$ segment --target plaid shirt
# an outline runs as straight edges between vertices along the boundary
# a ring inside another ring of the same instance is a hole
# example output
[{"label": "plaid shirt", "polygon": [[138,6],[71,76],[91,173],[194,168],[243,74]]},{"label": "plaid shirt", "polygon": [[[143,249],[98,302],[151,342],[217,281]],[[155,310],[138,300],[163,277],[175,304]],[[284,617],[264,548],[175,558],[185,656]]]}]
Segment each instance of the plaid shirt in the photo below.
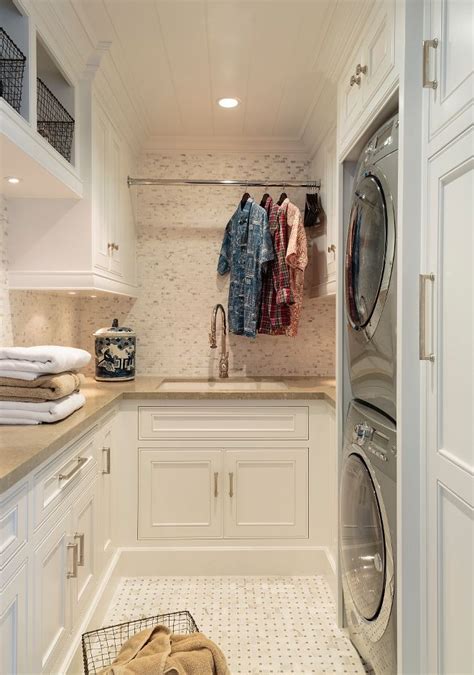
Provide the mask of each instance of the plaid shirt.
[{"label": "plaid shirt", "polygon": [[262,299],[258,333],[277,335],[284,334],[291,323],[291,316],[290,305],[294,302],[290,282],[290,277],[286,259],[288,240],[287,211],[287,204],[281,208],[278,204],[273,204],[270,209],[269,218],[269,224],[270,232],[273,238],[275,257],[268,265],[263,278]]}]

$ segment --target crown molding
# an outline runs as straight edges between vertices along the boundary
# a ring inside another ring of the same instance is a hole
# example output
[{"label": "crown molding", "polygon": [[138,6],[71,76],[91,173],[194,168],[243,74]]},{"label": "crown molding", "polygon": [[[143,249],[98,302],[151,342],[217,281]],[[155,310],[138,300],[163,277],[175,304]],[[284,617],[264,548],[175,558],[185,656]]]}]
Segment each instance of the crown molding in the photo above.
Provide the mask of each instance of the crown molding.
[{"label": "crown molding", "polygon": [[252,154],[277,154],[292,155],[309,160],[308,150],[301,139],[278,137],[247,137],[225,136],[196,137],[190,136],[151,136],[142,147],[142,153],[187,153],[196,152],[203,153],[207,152],[225,154],[241,153]]}]

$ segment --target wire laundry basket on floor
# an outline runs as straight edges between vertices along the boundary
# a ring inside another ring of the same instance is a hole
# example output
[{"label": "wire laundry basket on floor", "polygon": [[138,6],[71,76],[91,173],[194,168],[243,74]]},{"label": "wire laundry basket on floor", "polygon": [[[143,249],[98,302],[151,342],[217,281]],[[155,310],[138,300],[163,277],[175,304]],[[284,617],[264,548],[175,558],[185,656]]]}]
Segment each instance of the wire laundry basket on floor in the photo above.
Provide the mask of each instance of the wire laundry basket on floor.
[{"label": "wire laundry basket on floor", "polygon": [[117,656],[125,642],[131,637],[142,630],[159,625],[165,625],[172,633],[189,634],[199,630],[190,612],[186,611],[180,611],[172,613],[163,614],[131,621],[87,632],[82,635],[82,646],[84,670],[85,675],[94,674],[109,666]]}]

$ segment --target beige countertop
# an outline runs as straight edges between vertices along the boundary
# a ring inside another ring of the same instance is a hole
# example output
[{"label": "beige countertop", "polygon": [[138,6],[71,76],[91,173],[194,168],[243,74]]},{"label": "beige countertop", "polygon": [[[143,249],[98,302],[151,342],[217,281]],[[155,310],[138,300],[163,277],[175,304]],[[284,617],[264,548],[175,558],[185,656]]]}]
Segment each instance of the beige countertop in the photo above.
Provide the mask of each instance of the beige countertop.
[{"label": "beige countertop", "polygon": [[86,405],[66,419],[57,423],[32,426],[0,426],[0,495],[55,453],[77,437],[122,399],[184,400],[188,399],[235,400],[259,399],[263,400],[324,399],[335,405],[335,380],[327,378],[301,377],[271,378],[231,378],[227,381],[171,378],[152,376],[140,376],[131,382],[98,383],[88,378],[81,390],[86,398]]}]

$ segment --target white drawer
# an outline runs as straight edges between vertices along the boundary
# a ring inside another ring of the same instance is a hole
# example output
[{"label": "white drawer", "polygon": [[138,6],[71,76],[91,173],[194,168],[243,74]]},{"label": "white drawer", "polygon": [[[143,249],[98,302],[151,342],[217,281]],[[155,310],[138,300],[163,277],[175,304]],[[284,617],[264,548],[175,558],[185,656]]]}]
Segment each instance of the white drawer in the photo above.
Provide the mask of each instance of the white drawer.
[{"label": "white drawer", "polygon": [[34,476],[34,505],[33,524],[35,531],[49,515],[80,481],[96,464],[96,452],[94,432],[90,431],[82,438],[69,447],[39,472]]},{"label": "white drawer", "polygon": [[246,406],[214,407],[184,406],[180,407],[163,406],[139,407],[139,440],[172,439],[233,439],[304,440],[308,440],[308,407],[250,407]]},{"label": "white drawer", "polygon": [[20,489],[10,496],[0,506],[0,569],[3,570],[7,563],[20,548],[27,542],[28,536],[28,485],[26,482]]}]

